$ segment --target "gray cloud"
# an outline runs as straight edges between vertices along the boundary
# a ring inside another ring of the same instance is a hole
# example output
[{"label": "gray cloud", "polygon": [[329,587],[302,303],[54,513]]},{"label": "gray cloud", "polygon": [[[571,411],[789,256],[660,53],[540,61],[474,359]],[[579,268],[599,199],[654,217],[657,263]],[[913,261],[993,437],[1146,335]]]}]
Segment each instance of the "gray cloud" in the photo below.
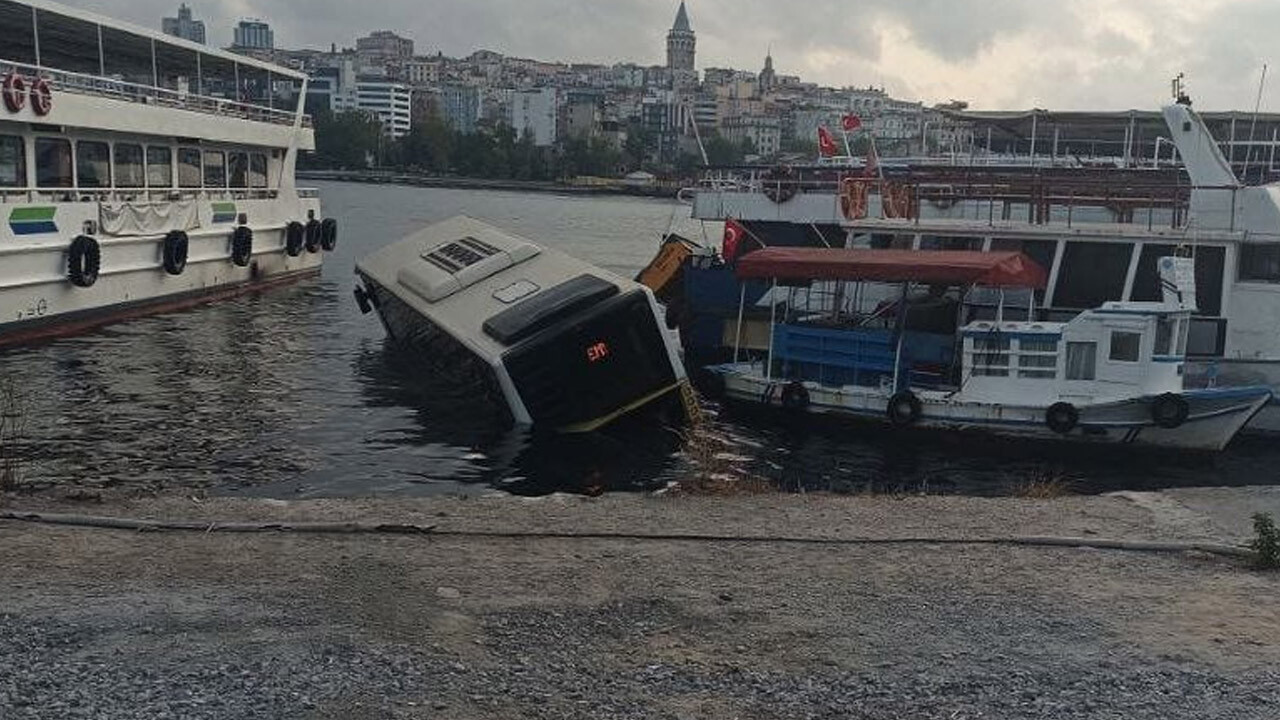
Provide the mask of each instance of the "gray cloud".
[{"label": "gray cloud", "polygon": [[[1280,4],[1270,0],[1207,0],[1193,5],[1182,0],[1063,0],[1056,2],[1005,0],[812,0],[802,4],[775,0],[688,0],[692,23],[699,36],[699,66],[758,69],[770,44],[779,72],[834,86],[886,83],[890,91],[928,101],[966,97],[985,107],[1125,108],[1154,106],[1163,100],[1169,77],[1186,70],[1203,107],[1251,107],[1260,65],[1273,59],[1275,28],[1280,27]],[[662,63],[665,34],[679,0],[383,0],[362,3],[349,0],[187,0],[208,24],[213,42],[228,44],[233,23],[241,16],[262,17],[275,27],[278,44],[289,47],[351,46],[357,36],[375,29],[392,29],[415,39],[419,52],[465,55],[479,48],[549,60]],[[179,0],[63,0],[70,4],[156,28],[161,16],[174,13]],[[1280,109],[1280,93],[1268,93],[1265,106]]]}]

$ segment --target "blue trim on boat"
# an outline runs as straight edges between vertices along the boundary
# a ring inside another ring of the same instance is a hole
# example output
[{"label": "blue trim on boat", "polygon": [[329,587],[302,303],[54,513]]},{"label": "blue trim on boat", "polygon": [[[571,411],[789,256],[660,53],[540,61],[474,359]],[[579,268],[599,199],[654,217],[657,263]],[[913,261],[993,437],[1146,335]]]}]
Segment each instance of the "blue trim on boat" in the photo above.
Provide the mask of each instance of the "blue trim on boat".
[{"label": "blue trim on boat", "polygon": [[28,235],[52,233],[56,233],[59,229],[54,221],[41,221],[39,222],[10,222],[10,228],[15,235]]}]

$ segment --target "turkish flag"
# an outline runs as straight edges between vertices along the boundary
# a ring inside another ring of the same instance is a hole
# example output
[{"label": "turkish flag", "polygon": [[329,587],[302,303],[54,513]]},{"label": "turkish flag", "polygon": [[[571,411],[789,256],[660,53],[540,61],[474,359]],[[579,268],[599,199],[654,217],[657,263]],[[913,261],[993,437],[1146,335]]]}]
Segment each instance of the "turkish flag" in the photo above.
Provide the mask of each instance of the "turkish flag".
[{"label": "turkish flag", "polygon": [[725,263],[732,263],[737,258],[743,242],[747,236],[746,228],[737,221],[731,218],[725,224],[721,254]]},{"label": "turkish flag", "polygon": [[818,138],[820,154],[824,157],[834,157],[837,153],[837,147],[834,138],[828,129],[824,126],[818,127]]},{"label": "turkish flag", "polygon": [[862,124],[861,118],[858,115],[850,113],[843,116],[841,123],[842,123],[842,129],[846,132],[853,132],[861,128]]}]

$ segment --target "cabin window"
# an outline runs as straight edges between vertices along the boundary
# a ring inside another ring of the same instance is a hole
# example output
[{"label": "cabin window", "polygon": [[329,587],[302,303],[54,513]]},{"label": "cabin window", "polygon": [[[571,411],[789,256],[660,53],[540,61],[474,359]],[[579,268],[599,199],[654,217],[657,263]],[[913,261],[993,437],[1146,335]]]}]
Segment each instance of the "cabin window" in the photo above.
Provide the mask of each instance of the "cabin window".
[{"label": "cabin window", "polygon": [[0,187],[26,187],[25,149],[23,139],[15,136],[0,136]]},{"label": "cabin window", "polygon": [[1158,356],[1168,356],[1173,354],[1175,337],[1177,332],[1178,324],[1176,319],[1167,317],[1158,318],[1155,340],[1154,354]]},{"label": "cabin window", "polygon": [[197,61],[198,55],[196,51],[165,43],[157,42],[155,46],[156,63],[159,86],[183,94],[199,94],[199,75]]},{"label": "cabin window", "polygon": [[248,165],[248,156],[246,153],[236,152],[228,155],[229,181],[230,187],[235,188],[246,188],[249,186],[248,179],[249,170]]},{"label": "cabin window", "polygon": [[0,0],[0,37],[4,37],[4,42],[0,44],[0,59],[32,65],[36,63],[35,54],[33,16],[31,6]]},{"label": "cabin window", "polygon": [[[1218,246],[1202,246],[1195,250],[1196,301],[1199,314],[1215,316],[1221,312],[1223,281],[1225,265],[1225,248]],[[1168,244],[1146,244],[1143,248],[1135,274],[1130,300],[1142,302],[1161,302],[1163,298],[1157,265],[1159,258],[1178,255],[1178,247]]]},{"label": "cabin window", "polygon": [[249,185],[253,188],[265,188],[268,186],[267,177],[267,171],[268,165],[266,155],[259,153],[254,153],[249,155]]},{"label": "cabin window", "polygon": [[1057,374],[1058,354],[1059,343],[1056,339],[1024,338],[1019,341],[1018,349],[1019,353],[1018,371],[1018,377],[1029,379],[1055,379]]},{"label": "cabin window", "polygon": [[45,67],[80,73],[96,75],[101,71],[97,25],[41,9],[37,11],[37,22],[39,37],[40,64]]},{"label": "cabin window", "polygon": [[43,137],[35,140],[37,183],[40,188],[71,188],[74,180],[71,145],[69,140]]},{"label": "cabin window", "polygon": [[225,188],[227,183],[226,160],[225,153],[218,151],[205,151],[203,155],[204,171],[204,184],[206,188]]},{"label": "cabin window", "polygon": [[267,106],[270,101],[270,75],[267,70],[245,65],[240,65],[238,74],[239,84],[239,91],[237,96],[240,101],[259,106]]},{"label": "cabin window", "polygon": [[1067,342],[1066,371],[1066,380],[1074,380],[1092,381],[1096,379],[1097,342]]},{"label": "cabin window", "polygon": [[[117,77],[125,82],[137,85],[153,86],[155,81],[151,39],[103,25],[101,29],[103,67],[105,75]],[[41,28],[41,39],[43,47],[43,28]]]},{"label": "cabin window", "polygon": [[1263,244],[1242,244],[1239,249],[1239,277],[1241,281],[1275,283],[1280,283],[1280,243],[1271,243]]},{"label": "cabin window", "polygon": [[154,188],[172,188],[172,153],[170,147],[148,146],[146,150],[147,176],[147,186]]},{"label": "cabin window", "polygon": [[1141,341],[1142,335],[1138,333],[1119,331],[1112,331],[1110,339],[1110,350],[1109,357],[1111,361],[1126,362],[1139,362]]},{"label": "cabin window", "polygon": [[145,182],[144,157],[143,149],[140,145],[126,144],[116,144],[114,148],[114,169],[117,188],[139,188],[144,186]]},{"label": "cabin window", "polygon": [[201,150],[190,148],[179,148],[178,153],[178,176],[179,186],[183,188],[201,188],[202,177]]},{"label": "cabin window", "polygon": [[101,142],[78,142],[76,146],[76,166],[77,186],[81,188],[107,188],[111,187],[110,162],[110,150],[108,144]]},{"label": "cabin window", "polygon": [[1222,357],[1225,353],[1227,323],[1226,319],[1193,318],[1186,333],[1187,337],[1186,341],[1185,354],[1204,357]]},{"label": "cabin window", "polygon": [[974,346],[973,375],[981,377],[1007,377],[1009,373],[1011,341],[1007,338],[995,337],[974,339]]},{"label": "cabin window", "polygon": [[235,90],[236,64],[227,59],[202,53],[199,58],[201,73],[200,85],[202,94],[211,97],[231,99],[235,99]]},{"label": "cabin window", "polygon": [[1132,243],[1116,243],[1068,242],[1066,246],[1053,299],[1054,308],[1093,309],[1108,301],[1121,301],[1133,251]]},{"label": "cabin window", "polygon": [[920,250],[962,250],[977,251],[982,249],[983,243],[983,238],[939,236],[921,236]]}]

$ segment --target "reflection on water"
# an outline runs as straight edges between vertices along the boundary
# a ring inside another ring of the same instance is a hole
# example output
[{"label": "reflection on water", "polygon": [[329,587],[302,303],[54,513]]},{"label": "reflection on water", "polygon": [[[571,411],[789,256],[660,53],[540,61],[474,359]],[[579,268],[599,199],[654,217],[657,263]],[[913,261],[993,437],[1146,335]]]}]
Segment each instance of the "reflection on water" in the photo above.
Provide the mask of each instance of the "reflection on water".
[{"label": "reflection on water", "polygon": [[[327,258],[323,278],[185,312],[122,323],[88,335],[0,354],[0,374],[17,382],[29,408],[25,479],[38,485],[119,485],[138,490],[203,488],[226,493],[286,497],[453,492],[493,488],[526,494],[661,488],[686,470],[675,431],[656,423],[628,425],[585,437],[539,437],[495,426],[489,414],[453,385],[438,380],[418,359],[387,348],[377,319],[359,315],[352,298],[354,258],[431,222],[462,213],[485,219],[626,275],[634,274],[649,258],[669,226],[691,237],[704,237],[686,209],[673,203],[615,198],[582,198],[333,184],[322,188],[327,213],[342,220],[340,249]],[[733,471],[766,477],[789,489],[1003,493],[1029,478],[1065,478],[1082,491],[1192,484],[1268,483],[1277,454],[1267,443],[1239,444],[1215,463],[1188,466],[1184,461],[1085,459],[1009,444],[975,447],[968,440],[896,435],[844,424],[792,423],[735,411],[721,412],[706,431],[716,436]]]}]

